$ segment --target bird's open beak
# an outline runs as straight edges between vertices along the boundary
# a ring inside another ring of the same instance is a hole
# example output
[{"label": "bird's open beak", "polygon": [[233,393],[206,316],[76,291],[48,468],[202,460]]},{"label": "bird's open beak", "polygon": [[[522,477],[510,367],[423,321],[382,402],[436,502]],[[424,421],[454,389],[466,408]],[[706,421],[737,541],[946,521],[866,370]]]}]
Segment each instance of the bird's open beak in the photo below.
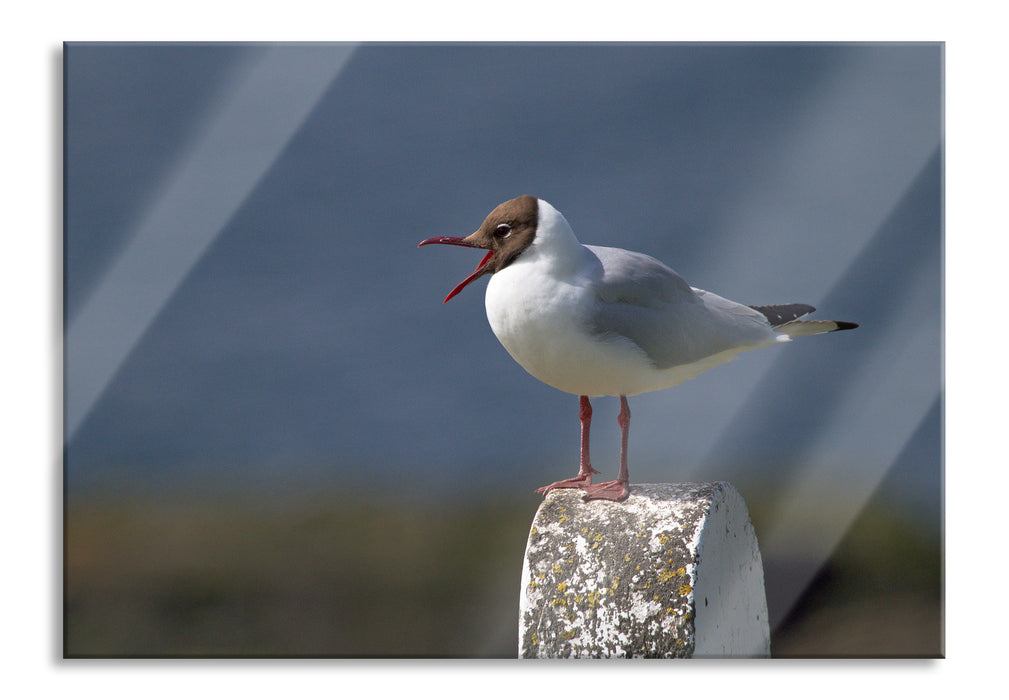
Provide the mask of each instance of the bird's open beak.
[{"label": "bird's open beak", "polygon": [[[473,272],[454,287],[442,303],[446,303],[471,282],[477,279],[487,272],[486,266],[495,253],[495,250],[489,250]],[[419,247],[430,244],[443,244],[485,249],[487,248],[483,245],[477,244],[469,240],[472,236],[464,238],[443,236],[426,239],[417,245]]]}]

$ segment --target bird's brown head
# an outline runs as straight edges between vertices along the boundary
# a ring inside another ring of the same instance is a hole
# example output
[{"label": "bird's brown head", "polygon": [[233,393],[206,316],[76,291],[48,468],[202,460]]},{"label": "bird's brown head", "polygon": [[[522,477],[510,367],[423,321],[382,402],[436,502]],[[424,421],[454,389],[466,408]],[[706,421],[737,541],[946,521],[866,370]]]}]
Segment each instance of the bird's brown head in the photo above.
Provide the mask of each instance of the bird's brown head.
[{"label": "bird's brown head", "polygon": [[447,302],[467,285],[485,274],[498,272],[513,262],[535,239],[538,216],[538,199],[529,195],[523,195],[499,205],[488,215],[478,230],[466,237],[434,237],[422,241],[418,247],[430,244],[443,244],[486,249],[488,251],[475,270],[455,287],[443,301]]}]

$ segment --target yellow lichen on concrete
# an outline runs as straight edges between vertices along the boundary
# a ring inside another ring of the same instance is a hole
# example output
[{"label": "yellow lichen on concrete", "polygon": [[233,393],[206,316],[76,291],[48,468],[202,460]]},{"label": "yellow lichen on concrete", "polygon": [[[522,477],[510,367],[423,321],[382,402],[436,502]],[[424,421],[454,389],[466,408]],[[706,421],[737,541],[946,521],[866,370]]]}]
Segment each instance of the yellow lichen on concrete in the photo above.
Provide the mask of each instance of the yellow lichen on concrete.
[{"label": "yellow lichen on concrete", "polygon": [[[530,539],[527,550],[527,586],[522,598],[532,607],[523,610],[520,655],[561,657],[612,656],[691,656],[694,646],[693,607],[700,592],[694,594],[692,584],[699,561],[695,551],[699,536],[692,526],[704,513],[695,502],[707,493],[692,485],[670,487],[663,485],[649,503],[639,504],[633,500],[644,495],[636,492],[627,506],[640,506],[640,519],[624,518],[624,511],[595,503],[583,504],[577,491],[556,491],[545,500],[544,519],[535,521],[538,536]],[[672,488],[677,499],[670,506],[665,503]],[[677,517],[692,527],[676,527]],[[534,629],[543,634],[529,640]]]}]

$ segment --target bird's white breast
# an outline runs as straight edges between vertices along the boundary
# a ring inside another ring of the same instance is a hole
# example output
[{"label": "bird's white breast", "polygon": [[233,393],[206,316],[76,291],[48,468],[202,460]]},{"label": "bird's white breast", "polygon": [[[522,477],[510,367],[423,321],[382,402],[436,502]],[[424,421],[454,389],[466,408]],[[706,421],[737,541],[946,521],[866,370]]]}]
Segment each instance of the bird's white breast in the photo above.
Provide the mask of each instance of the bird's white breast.
[{"label": "bird's white breast", "polygon": [[[593,296],[585,286],[587,270],[574,267],[562,272],[551,270],[549,264],[533,259],[519,260],[492,276],[487,288],[485,301],[488,320],[495,335],[510,354],[525,370],[544,383],[566,392],[578,395],[631,395],[650,390],[650,378],[654,371],[644,353],[632,343],[621,337],[602,339],[587,332],[585,321]],[[592,264],[588,256],[582,264]]]}]

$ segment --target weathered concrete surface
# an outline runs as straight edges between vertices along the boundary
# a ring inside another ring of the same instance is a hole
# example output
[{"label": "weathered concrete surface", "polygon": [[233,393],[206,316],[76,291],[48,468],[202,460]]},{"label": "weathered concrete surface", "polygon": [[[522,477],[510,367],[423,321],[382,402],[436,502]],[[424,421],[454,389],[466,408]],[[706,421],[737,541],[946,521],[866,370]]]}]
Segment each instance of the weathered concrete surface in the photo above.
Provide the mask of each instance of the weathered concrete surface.
[{"label": "weathered concrete surface", "polygon": [[547,495],[534,518],[526,548],[520,604],[519,657],[638,657],[769,656],[769,633],[761,558],[744,500],[728,482],[694,484],[633,484],[630,497],[622,504],[602,501],[583,502],[579,490],[556,490]]}]

